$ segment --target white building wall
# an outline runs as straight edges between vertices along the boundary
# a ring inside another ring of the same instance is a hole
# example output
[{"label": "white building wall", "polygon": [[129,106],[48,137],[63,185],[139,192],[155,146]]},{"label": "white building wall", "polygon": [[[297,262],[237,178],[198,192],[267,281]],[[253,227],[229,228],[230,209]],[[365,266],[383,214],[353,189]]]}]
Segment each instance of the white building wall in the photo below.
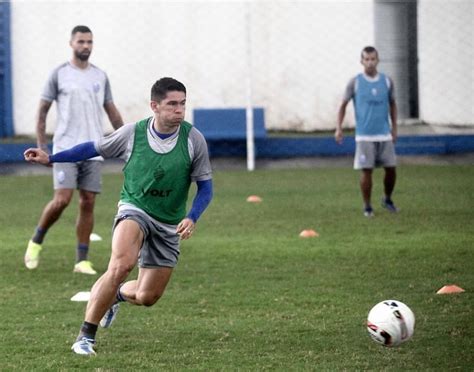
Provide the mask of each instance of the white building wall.
[{"label": "white building wall", "polygon": [[[148,105],[150,87],[158,77],[171,76],[181,80],[188,88],[187,120],[192,120],[192,110],[196,107],[243,107],[246,102],[246,10],[251,11],[252,79],[255,106],[264,106],[267,129],[308,130],[334,128],[337,107],[348,79],[360,71],[359,54],[362,47],[373,43],[373,1],[284,1],[218,2],[188,1],[182,2],[160,1],[78,1],[72,2],[12,1],[12,40],[15,132],[19,135],[30,135],[35,133],[35,117],[40,94],[45,81],[52,68],[71,58],[71,50],[68,45],[70,29],[77,24],[89,25],[94,34],[94,50],[90,61],[103,69],[109,74],[115,101],[125,120],[129,122],[151,115]],[[48,117],[47,132],[54,132],[55,105]],[[352,113],[348,111],[348,123],[352,122]]]},{"label": "white building wall", "polygon": [[[348,79],[360,71],[359,57],[361,48],[374,42],[374,5],[372,0],[348,1],[274,1],[255,0],[247,2],[227,1],[216,2],[196,1],[79,1],[75,2],[12,0],[12,46],[15,132],[20,135],[34,135],[36,110],[43,85],[51,69],[70,58],[71,51],[68,45],[70,29],[77,24],[86,24],[94,31],[96,45],[90,61],[104,69],[110,77],[115,101],[127,123],[151,114],[148,105],[150,87],[158,77],[172,76],[184,82],[188,89],[188,120],[192,121],[192,109],[198,107],[243,107],[246,102],[247,51],[246,44],[246,11],[250,12],[253,100],[256,106],[265,107],[267,129],[308,131],[334,128],[337,107]],[[419,100],[421,121],[436,124],[474,125],[474,65],[473,0],[419,0],[418,15],[419,63]],[[48,118],[48,133],[54,132],[55,107]],[[353,126],[352,105],[346,116],[347,125]],[[106,122],[107,131],[112,127]]]},{"label": "white building wall", "polygon": [[465,125],[474,126],[474,1],[468,0],[419,0],[418,11],[419,95],[420,119],[425,122],[432,124],[447,125]]},{"label": "white building wall", "polygon": [[[363,47],[374,43],[373,32],[373,3],[369,1],[358,1],[354,2],[334,1],[300,3],[295,6],[284,6],[274,7],[267,3],[261,4],[259,9],[253,9],[253,26],[258,30],[252,30],[254,43],[252,47],[254,58],[252,78],[254,82],[255,99],[259,105],[265,107],[266,122],[269,129],[309,131],[317,129],[335,129],[337,109],[348,81],[353,76],[361,71],[360,52]],[[353,124],[352,105],[346,117],[348,123]]]}]

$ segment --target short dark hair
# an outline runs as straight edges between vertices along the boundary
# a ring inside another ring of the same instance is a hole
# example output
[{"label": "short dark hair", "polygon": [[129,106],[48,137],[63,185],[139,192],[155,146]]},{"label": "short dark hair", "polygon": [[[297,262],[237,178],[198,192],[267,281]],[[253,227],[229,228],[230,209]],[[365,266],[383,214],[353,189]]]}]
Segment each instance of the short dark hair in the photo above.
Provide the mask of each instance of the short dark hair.
[{"label": "short dark hair", "polygon": [[155,82],[151,89],[151,100],[159,102],[165,98],[168,92],[173,91],[177,91],[186,93],[186,89],[184,85],[180,82],[172,78],[168,77],[165,77],[160,79]]},{"label": "short dark hair", "polygon": [[74,27],[71,32],[71,37],[72,37],[77,33],[92,33],[92,32],[89,27],[88,27],[84,25],[78,25]]},{"label": "short dark hair", "polygon": [[372,46],[367,46],[365,47],[364,47],[361,53],[361,58],[363,58],[363,54],[365,53],[370,54],[368,53],[373,53],[375,52],[378,58],[378,52],[376,48]]}]

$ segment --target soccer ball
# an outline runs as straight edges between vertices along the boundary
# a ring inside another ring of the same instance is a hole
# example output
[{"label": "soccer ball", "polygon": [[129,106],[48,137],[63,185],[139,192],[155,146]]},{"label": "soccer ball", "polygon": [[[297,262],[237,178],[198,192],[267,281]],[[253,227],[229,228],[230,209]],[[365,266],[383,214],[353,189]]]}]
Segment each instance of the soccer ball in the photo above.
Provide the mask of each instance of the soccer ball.
[{"label": "soccer ball", "polygon": [[386,300],[375,305],[369,312],[367,322],[367,329],[371,337],[375,342],[388,347],[392,347],[397,346],[411,338],[414,332],[415,318],[414,314],[410,308],[402,302],[395,300]]}]

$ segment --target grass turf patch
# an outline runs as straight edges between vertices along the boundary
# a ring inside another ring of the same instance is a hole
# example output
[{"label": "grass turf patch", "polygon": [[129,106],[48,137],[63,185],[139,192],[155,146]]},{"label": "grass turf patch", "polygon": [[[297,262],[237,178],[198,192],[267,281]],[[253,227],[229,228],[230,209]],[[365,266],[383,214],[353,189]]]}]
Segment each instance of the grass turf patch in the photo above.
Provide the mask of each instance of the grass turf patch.
[{"label": "grass turf patch", "polygon": [[[194,237],[183,243],[180,262],[164,296],[154,307],[144,309],[124,304],[112,328],[98,332],[98,357],[81,359],[69,350],[83,319],[84,304],[68,301],[75,292],[89,289],[97,278],[72,273],[75,254],[75,223],[78,201],[73,202],[47,236],[38,269],[30,272],[23,265],[23,255],[42,208],[51,196],[51,179],[47,176],[1,176],[2,206],[0,240],[2,259],[0,264],[2,329],[0,356],[3,369],[93,369],[238,370],[331,370],[470,369],[474,363],[472,291],[474,287],[473,261],[474,175],[470,166],[408,166],[399,168],[399,178],[394,199],[402,211],[394,216],[378,206],[382,191],[382,171],[375,171],[373,196],[376,218],[363,218],[357,172],[346,169],[228,171],[216,172],[214,180],[215,198],[199,222]],[[415,337],[397,349],[382,348],[371,341],[365,328],[366,313],[379,301],[392,298],[401,300],[411,307],[416,316]],[[97,199],[95,232],[103,237],[104,241],[91,243],[90,258],[100,273],[105,271],[110,253],[110,232],[122,179],[122,175],[104,175],[104,193]],[[437,289],[452,282],[467,290],[461,295],[435,295]],[[318,231],[320,238],[302,239],[297,234],[306,227]],[[245,201],[249,194],[261,195],[263,202],[256,205]]]}]

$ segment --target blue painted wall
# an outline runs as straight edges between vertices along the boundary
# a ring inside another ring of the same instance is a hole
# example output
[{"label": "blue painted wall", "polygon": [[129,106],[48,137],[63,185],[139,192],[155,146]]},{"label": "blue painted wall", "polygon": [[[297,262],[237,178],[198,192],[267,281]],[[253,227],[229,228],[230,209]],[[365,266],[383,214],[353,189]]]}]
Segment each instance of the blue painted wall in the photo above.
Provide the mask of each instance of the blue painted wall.
[{"label": "blue painted wall", "polygon": [[[267,138],[255,140],[257,158],[286,158],[320,156],[338,156],[353,155],[355,150],[355,142],[354,137],[345,137],[343,145],[336,144],[333,137],[291,138],[277,138],[267,137]],[[453,154],[474,152],[474,135],[437,135],[421,136],[400,136],[397,141],[396,146],[396,151],[398,155],[430,155]],[[211,157],[224,157],[229,156],[246,157],[246,143],[244,140],[240,141],[216,141],[208,140],[209,150]]]},{"label": "blue painted wall", "polygon": [[[287,138],[266,137],[255,140],[257,158],[286,158],[326,156],[352,156],[355,148],[355,142],[353,137],[345,137],[343,145],[336,144],[333,137]],[[437,155],[470,153],[474,152],[474,135],[430,135],[428,136],[400,136],[396,144],[396,151],[398,155]],[[246,140],[208,140],[209,153],[211,157],[246,157]],[[29,147],[35,147],[35,143],[26,143],[24,144],[0,144],[0,162],[23,162],[23,152]]]},{"label": "blue painted wall", "polygon": [[10,2],[8,1],[0,1],[0,137],[12,137],[14,134],[13,120],[12,101],[11,68],[10,28]]}]

